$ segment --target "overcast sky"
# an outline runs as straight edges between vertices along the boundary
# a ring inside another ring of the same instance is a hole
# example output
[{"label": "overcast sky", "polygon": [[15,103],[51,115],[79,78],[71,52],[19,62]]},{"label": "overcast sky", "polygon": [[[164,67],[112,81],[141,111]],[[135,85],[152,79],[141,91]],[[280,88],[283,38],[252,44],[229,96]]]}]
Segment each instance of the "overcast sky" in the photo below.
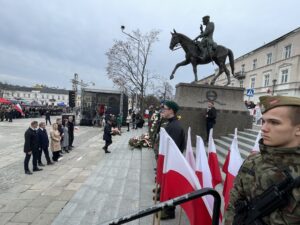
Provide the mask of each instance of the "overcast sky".
[{"label": "overcast sky", "polygon": [[[78,73],[80,78],[87,82],[95,82],[97,88],[111,89],[114,85],[108,79],[106,74],[107,58],[105,54],[112,46],[114,40],[125,40],[126,36],[121,31],[120,26],[125,24],[127,32],[138,29],[145,33],[153,29],[160,29],[159,40],[153,47],[149,62],[148,69],[153,72],[168,79],[175,64],[184,59],[184,51],[178,50],[173,52],[169,50],[170,32],[174,27],[177,32],[183,33],[192,38],[196,37],[199,33],[199,27],[202,21],[202,16],[209,15],[215,24],[214,40],[218,43],[232,49],[236,58],[299,27],[300,23],[300,1],[296,0],[276,1],[272,0],[206,0],[187,0],[183,1],[175,0],[70,0],[0,0],[0,81],[15,84],[31,86],[38,83],[70,89],[74,73]],[[174,85],[180,82],[190,82],[194,79],[191,64],[178,69],[174,80],[170,83]],[[211,64],[204,66],[198,66],[198,77],[202,78],[213,73],[215,66]]]}]

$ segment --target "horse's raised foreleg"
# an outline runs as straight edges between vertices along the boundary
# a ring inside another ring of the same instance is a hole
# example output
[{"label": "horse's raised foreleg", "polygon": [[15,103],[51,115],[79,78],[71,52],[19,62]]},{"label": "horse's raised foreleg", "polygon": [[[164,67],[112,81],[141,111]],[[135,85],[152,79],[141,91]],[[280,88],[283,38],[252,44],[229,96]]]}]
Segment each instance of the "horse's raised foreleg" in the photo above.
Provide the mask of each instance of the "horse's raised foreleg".
[{"label": "horse's raised foreleg", "polygon": [[186,60],[183,61],[177,64],[176,65],[173,70],[170,77],[170,80],[174,78],[174,75],[178,67],[186,65],[190,63],[190,61]]}]

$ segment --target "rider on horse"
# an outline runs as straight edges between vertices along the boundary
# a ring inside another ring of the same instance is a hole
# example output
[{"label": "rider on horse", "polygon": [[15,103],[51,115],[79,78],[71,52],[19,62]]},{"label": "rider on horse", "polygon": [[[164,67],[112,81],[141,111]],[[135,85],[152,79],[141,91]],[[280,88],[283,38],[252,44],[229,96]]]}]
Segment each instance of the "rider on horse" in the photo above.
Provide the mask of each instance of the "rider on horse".
[{"label": "rider on horse", "polygon": [[[202,19],[204,25],[206,26],[204,32],[202,25],[200,26],[201,34],[194,39],[196,41],[196,45],[197,45],[199,49],[202,54],[199,57],[199,59],[204,60],[202,59],[208,58],[206,57],[212,58],[214,50],[216,49],[217,44],[214,42],[213,37],[214,27],[214,23],[209,21],[210,19],[210,17],[208,16],[204,16]],[[202,38],[202,40],[200,42],[196,40],[200,38]]]}]

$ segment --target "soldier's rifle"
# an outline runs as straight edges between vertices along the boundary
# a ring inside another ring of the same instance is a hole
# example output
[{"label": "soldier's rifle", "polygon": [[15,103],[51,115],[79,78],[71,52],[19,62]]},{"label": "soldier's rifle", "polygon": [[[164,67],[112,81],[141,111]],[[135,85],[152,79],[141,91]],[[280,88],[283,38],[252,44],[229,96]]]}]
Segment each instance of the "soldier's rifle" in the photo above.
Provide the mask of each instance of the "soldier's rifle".
[{"label": "soldier's rifle", "polygon": [[278,184],[275,184],[271,186],[261,194],[257,196],[250,201],[246,200],[240,200],[236,202],[235,207],[235,216],[232,225],[265,225],[262,218],[269,215],[276,210],[285,207],[289,202],[289,197],[293,189],[300,187],[300,176],[295,179],[286,171],[284,171],[287,176],[287,178]]}]

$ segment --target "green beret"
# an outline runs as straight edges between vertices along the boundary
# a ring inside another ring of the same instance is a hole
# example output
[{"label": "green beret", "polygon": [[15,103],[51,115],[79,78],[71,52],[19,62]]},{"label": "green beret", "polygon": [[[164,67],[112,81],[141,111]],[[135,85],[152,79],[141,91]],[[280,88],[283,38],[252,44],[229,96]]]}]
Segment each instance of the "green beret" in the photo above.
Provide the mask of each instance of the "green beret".
[{"label": "green beret", "polygon": [[300,107],[300,98],[296,97],[282,96],[262,96],[259,98],[261,105],[261,109],[262,113],[264,113],[273,108],[281,106],[296,106]]},{"label": "green beret", "polygon": [[173,101],[166,101],[165,104],[166,106],[174,111],[174,113],[178,113],[177,112],[179,109],[179,107],[177,103]]}]

